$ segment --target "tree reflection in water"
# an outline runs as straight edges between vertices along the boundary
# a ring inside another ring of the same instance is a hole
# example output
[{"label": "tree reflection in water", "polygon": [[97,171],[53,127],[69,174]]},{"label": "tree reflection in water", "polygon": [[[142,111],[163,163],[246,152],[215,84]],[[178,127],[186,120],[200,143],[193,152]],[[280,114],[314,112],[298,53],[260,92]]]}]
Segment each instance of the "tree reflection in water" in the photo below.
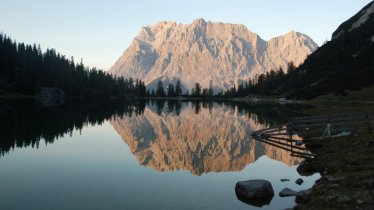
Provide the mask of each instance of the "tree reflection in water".
[{"label": "tree reflection in water", "polygon": [[[294,107],[275,105],[257,105],[242,103],[220,102],[204,101],[182,102],[175,100],[164,101],[160,100],[118,101],[109,101],[105,102],[76,100],[68,101],[62,105],[57,107],[43,107],[33,100],[26,100],[22,101],[4,102],[0,103],[0,131],[2,136],[0,143],[0,154],[4,155],[17,147],[38,147],[42,140],[45,144],[50,144],[66,135],[71,135],[74,130],[82,130],[85,126],[92,125],[100,125],[109,119],[115,127],[116,122],[123,120],[136,120],[147,117],[150,113],[154,113],[161,119],[172,120],[183,120],[179,122],[188,124],[188,122],[181,119],[187,116],[196,123],[197,128],[205,123],[199,120],[203,113],[207,116],[205,120],[213,120],[207,123],[214,125],[214,116],[230,113],[231,117],[243,119],[242,123],[251,121],[264,127],[276,125],[286,121],[291,117],[295,116]],[[208,154],[220,149],[219,135],[214,141],[214,133],[220,134],[218,131],[212,131],[202,130],[200,134],[192,134],[198,137],[204,132],[212,133],[212,136],[206,139],[200,137],[194,148],[196,151],[188,153],[188,151],[180,151],[192,156],[191,159],[192,170],[196,174],[200,174],[206,170],[208,170],[206,165],[202,164],[204,157],[200,155],[204,153]],[[157,133],[154,129],[157,125],[153,124],[136,137],[140,139],[142,136],[144,142],[138,145],[149,145],[157,139],[161,133]],[[242,139],[238,138],[234,141],[228,142],[229,141],[222,142],[230,145],[230,152],[237,156],[245,151],[239,151],[240,145],[246,143],[249,139]],[[169,140],[175,136],[169,125],[159,121],[158,122],[168,134]],[[147,148],[136,148],[133,152],[136,156],[147,151]],[[189,140],[188,131],[178,130],[178,132],[186,136],[179,136]],[[172,162],[173,158],[166,155],[163,162]],[[251,134],[250,130],[242,129],[244,137]],[[147,164],[145,160],[141,160],[140,164]],[[144,121],[142,125],[149,125],[149,122]],[[121,134],[120,128],[116,127],[117,131]],[[217,110],[227,110],[223,112],[217,112]],[[179,168],[174,166],[166,169]],[[193,145],[193,139],[189,144]],[[192,110],[192,115],[188,113]],[[149,112],[146,117],[145,112]]]}]

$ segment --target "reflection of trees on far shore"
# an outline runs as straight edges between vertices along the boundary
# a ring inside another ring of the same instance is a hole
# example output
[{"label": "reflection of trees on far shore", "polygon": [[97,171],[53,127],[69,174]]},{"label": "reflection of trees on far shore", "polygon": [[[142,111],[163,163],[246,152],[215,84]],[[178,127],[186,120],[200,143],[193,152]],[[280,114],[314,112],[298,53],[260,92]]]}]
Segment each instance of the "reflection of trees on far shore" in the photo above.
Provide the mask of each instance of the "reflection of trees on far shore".
[{"label": "reflection of trees on far shore", "polygon": [[47,144],[52,143],[57,139],[64,137],[67,134],[71,135],[74,130],[82,130],[85,126],[92,125],[100,125],[107,120],[124,116],[130,117],[144,114],[145,107],[150,107],[153,111],[159,115],[164,114],[174,114],[178,116],[186,106],[192,106],[196,115],[198,115],[202,109],[208,109],[211,115],[213,106],[227,106],[234,112],[236,109],[238,114],[254,118],[261,124],[269,125],[269,126],[282,123],[288,120],[290,116],[294,116],[294,107],[275,105],[253,105],[245,103],[202,101],[181,102],[177,100],[160,100],[119,101],[98,102],[96,101],[78,101],[80,100],[69,101],[58,107],[42,107],[32,100],[26,100],[24,101],[0,103],[0,130],[1,134],[0,145],[0,156],[17,147],[38,147],[41,140]]}]

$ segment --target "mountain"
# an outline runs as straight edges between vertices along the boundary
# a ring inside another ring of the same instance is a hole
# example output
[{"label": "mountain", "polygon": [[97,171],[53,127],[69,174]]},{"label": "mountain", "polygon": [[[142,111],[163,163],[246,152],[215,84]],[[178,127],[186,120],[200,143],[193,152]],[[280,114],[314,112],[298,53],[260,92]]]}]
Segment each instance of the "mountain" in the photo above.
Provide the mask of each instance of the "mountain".
[{"label": "mountain", "polygon": [[203,173],[229,171],[240,171],[247,165],[255,161],[261,156],[266,155],[270,158],[280,161],[290,166],[300,163],[300,158],[290,156],[290,153],[286,151],[273,146],[256,141],[251,138],[251,134],[253,130],[261,129],[266,127],[265,123],[255,114],[246,115],[241,113],[240,109],[233,109],[227,106],[223,106],[216,104],[209,108],[202,108],[197,115],[196,111],[200,105],[189,104],[181,106],[179,115],[165,111],[157,113],[157,108],[153,107],[146,107],[143,114],[134,116],[124,116],[120,118],[113,118],[110,122],[142,166],[143,165],[147,166],[159,171],[187,170],[196,175],[200,175]]},{"label": "mountain", "polygon": [[159,79],[165,83],[174,82],[179,79],[183,87],[191,89],[196,82],[200,83],[203,88],[208,88],[212,84],[214,91],[225,90],[240,82],[280,67],[286,69],[288,62],[292,62],[296,65],[300,64],[318,47],[311,38],[304,34],[292,31],[282,36],[276,37],[266,41],[254,33],[250,31],[243,25],[208,22],[203,19],[196,19],[190,24],[178,24],[174,22],[161,22],[151,26],[143,27],[139,33],[110,70],[111,73],[118,76],[131,77],[135,79],[142,79],[148,87],[155,88]]},{"label": "mountain", "polygon": [[328,93],[334,92],[339,95],[347,95],[346,90],[356,90],[374,85],[374,0],[352,17],[340,25],[332,35],[332,39],[328,42],[319,48],[307,58],[303,64],[297,68],[290,77],[287,83],[283,85],[285,89],[289,91],[289,96],[299,98],[311,98]]}]

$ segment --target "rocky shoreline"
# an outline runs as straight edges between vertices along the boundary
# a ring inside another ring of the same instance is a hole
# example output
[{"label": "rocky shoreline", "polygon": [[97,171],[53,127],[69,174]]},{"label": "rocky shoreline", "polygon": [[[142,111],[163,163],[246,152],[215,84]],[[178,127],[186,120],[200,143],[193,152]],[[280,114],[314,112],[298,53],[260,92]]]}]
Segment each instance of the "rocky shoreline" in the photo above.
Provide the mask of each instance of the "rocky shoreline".
[{"label": "rocky shoreline", "polygon": [[317,154],[315,159],[304,161],[298,168],[299,173],[305,175],[317,172],[321,173],[321,177],[308,192],[301,195],[296,196],[297,205],[293,209],[374,209],[374,168],[373,164],[374,158],[374,133],[364,133],[351,136],[338,138],[331,138],[316,140],[306,140],[306,145],[313,153]]}]

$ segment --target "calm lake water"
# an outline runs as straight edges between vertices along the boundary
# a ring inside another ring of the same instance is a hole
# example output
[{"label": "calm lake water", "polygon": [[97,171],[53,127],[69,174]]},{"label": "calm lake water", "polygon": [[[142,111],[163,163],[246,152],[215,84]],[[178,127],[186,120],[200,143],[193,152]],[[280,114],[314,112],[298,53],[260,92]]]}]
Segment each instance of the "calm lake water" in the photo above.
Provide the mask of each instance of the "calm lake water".
[{"label": "calm lake water", "polygon": [[[290,156],[290,153],[273,146],[251,139],[251,133],[256,130],[286,122],[293,116],[297,116],[296,107],[283,105],[253,105],[241,103],[219,103],[142,101],[130,103],[118,103],[76,102],[66,103],[58,107],[43,107],[32,101],[0,104],[1,127],[0,156],[0,209],[49,209],[163,209],[167,210],[184,209],[284,209],[295,205],[294,197],[280,198],[277,194],[285,187],[297,190],[310,188],[319,175],[304,177],[297,173],[296,168],[302,159]],[[251,206],[238,200],[234,190],[236,182],[249,179],[265,179],[271,181],[275,194],[270,204],[260,207]],[[300,187],[293,182],[300,177],[305,181]],[[280,178],[289,178],[290,182],[281,182]]]}]

